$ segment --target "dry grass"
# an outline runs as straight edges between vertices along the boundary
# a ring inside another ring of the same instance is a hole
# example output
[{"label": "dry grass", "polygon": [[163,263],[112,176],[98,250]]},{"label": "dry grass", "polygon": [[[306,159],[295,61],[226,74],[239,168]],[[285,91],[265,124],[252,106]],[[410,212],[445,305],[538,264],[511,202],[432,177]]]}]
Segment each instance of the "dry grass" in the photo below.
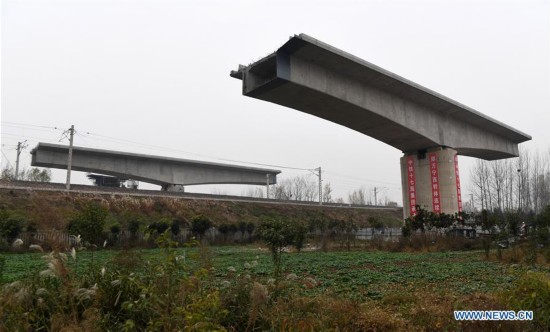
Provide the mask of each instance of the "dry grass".
[{"label": "dry grass", "polygon": [[11,213],[22,217],[28,225],[32,225],[39,230],[64,230],[70,218],[84,206],[90,202],[97,202],[108,210],[111,223],[118,223],[124,231],[127,224],[129,215],[137,217],[147,223],[161,219],[189,221],[196,215],[206,215],[214,224],[246,222],[258,223],[267,218],[281,218],[291,220],[305,221],[325,219],[330,220],[352,220],[358,225],[364,225],[369,216],[375,216],[388,222],[393,221],[398,223],[402,215],[397,211],[383,211],[360,209],[347,209],[311,206],[278,205],[259,203],[229,202],[204,200],[195,200],[167,197],[134,197],[130,196],[55,192],[0,189],[0,207],[4,208]]}]

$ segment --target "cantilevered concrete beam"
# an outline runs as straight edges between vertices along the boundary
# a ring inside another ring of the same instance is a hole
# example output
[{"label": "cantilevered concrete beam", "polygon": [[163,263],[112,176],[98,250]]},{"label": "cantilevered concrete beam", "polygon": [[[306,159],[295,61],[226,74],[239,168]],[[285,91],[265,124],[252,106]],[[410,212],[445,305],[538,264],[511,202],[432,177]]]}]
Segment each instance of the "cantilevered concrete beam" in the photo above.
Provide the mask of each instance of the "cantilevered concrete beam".
[{"label": "cantilevered concrete beam", "polygon": [[438,213],[456,213],[462,210],[461,190],[457,154],[491,160],[513,157],[518,155],[518,144],[530,140],[530,136],[435,92],[304,34],[293,37],[275,52],[256,62],[231,72],[231,76],[242,80],[242,93],[248,96],[282,105],[334,122],[372,137],[401,150],[405,154],[401,160],[404,218],[415,214],[418,207]]},{"label": "cantilevered concrete beam", "polygon": [[[79,147],[73,147],[72,170],[97,173],[115,176],[122,178],[128,178],[159,185],[166,189],[170,187],[205,184],[235,184],[266,185],[268,176],[270,184],[276,184],[276,177],[280,170],[264,169],[172,158]],[[32,166],[67,169],[68,146],[44,143],[40,143],[31,151],[32,157]]]},{"label": "cantilevered concrete beam", "polygon": [[493,160],[518,156],[518,144],[531,139],[530,136],[435,92],[304,34],[293,37],[274,53],[248,66],[240,66],[238,71],[231,72],[231,76],[243,80],[242,91],[245,95],[289,107],[340,124],[386,143],[406,153],[412,153],[438,147],[451,147],[461,155]]}]

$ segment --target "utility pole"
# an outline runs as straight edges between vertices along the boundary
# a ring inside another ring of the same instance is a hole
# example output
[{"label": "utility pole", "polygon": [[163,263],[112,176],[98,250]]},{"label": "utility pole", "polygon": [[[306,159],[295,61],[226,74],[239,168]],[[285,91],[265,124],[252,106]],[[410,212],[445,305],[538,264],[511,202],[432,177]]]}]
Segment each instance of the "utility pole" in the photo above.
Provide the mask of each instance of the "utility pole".
[{"label": "utility pole", "polygon": [[266,198],[269,199],[270,197],[270,175],[268,174],[266,174]]},{"label": "utility pole", "polygon": [[26,142],[26,140],[22,142],[18,142],[17,147],[16,167],[15,170],[15,180],[18,180],[19,178],[19,163],[21,151],[27,147]]},{"label": "utility pole", "polygon": [[377,206],[377,187],[374,187],[374,205]]},{"label": "utility pole", "polygon": [[74,129],[74,125],[71,125],[71,128],[68,130],[69,134],[69,142],[70,140],[69,146],[68,161],[67,168],[66,189],[66,190],[70,190],[70,179],[71,175],[72,159],[73,147]]}]

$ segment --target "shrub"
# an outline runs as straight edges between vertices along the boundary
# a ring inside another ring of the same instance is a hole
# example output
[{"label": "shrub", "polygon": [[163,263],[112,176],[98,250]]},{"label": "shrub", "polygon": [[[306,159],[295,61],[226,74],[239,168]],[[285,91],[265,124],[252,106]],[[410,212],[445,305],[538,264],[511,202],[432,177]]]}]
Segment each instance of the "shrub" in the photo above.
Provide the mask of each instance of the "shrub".
[{"label": "shrub", "polygon": [[291,230],[293,234],[293,239],[292,243],[299,252],[300,252],[304,245],[304,244],[308,230],[306,224],[302,222],[296,222],[292,224]]},{"label": "shrub", "polygon": [[77,213],[69,222],[67,229],[72,235],[80,235],[86,241],[92,244],[100,245],[102,241],[103,231],[108,213],[107,209],[106,209],[97,203],[92,202],[85,205],[80,212]]},{"label": "shrub", "polygon": [[334,220],[328,223],[328,227],[332,232],[334,236],[338,238],[340,243],[340,247],[346,246],[347,250],[351,250],[351,240],[355,241],[355,233],[357,232],[358,228],[357,224],[350,218],[349,220]]},{"label": "shrub", "polygon": [[240,221],[237,226],[239,231],[240,231],[241,235],[241,240],[244,240],[244,235],[247,229],[247,223],[243,221]]},{"label": "shrub", "polygon": [[382,221],[378,218],[374,216],[371,216],[367,218],[367,220],[370,226],[375,229],[380,229],[384,227],[384,225]]},{"label": "shrub", "polygon": [[163,220],[159,220],[161,221],[157,221],[153,222],[147,227],[149,231],[153,232],[151,233],[161,234],[165,232],[170,226],[167,221]]},{"label": "shrub", "polygon": [[170,228],[172,235],[177,236],[180,232],[181,230],[180,221],[175,219],[171,222]]},{"label": "shrub", "polygon": [[412,229],[411,224],[409,221],[406,221],[404,226],[401,229],[403,237],[408,238],[410,237],[412,233]]},{"label": "shrub", "polygon": [[246,230],[249,234],[250,240],[252,240],[252,235],[255,229],[255,224],[252,222],[248,222],[246,225]]},{"label": "shrub", "polygon": [[207,217],[202,215],[198,215],[193,218],[191,227],[193,234],[197,236],[201,240],[203,239],[204,235],[212,226],[212,222]]},{"label": "shrub", "polygon": [[227,235],[229,234],[230,230],[230,225],[226,223],[223,223],[219,225],[218,230],[222,235],[223,237],[223,242],[226,242],[227,240]]},{"label": "shrub", "polygon": [[23,221],[21,218],[10,216],[7,214],[2,215],[4,216],[0,216],[0,237],[2,237],[10,244],[16,239],[23,229]]},{"label": "shrub", "polygon": [[116,224],[113,225],[109,227],[111,228],[109,228],[111,233],[115,235],[118,235],[119,234],[121,230],[120,225]]},{"label": "shrub", "polygon": [[139,231],[141,223],[138,219],[131,219],[128,223],[127,228],[133,238],[135,239]]},{"label": "shrub", "polygon": [[266,242],[271,252],[275,267],[275,275],[278,277],[280,273],[281,265],[281,258],[284,246],[285,247],[294,243],[295,235],[292,225],[288,221],[281,219],[270,219],[261,223],[257,229],[258,235],[262,240]]}]

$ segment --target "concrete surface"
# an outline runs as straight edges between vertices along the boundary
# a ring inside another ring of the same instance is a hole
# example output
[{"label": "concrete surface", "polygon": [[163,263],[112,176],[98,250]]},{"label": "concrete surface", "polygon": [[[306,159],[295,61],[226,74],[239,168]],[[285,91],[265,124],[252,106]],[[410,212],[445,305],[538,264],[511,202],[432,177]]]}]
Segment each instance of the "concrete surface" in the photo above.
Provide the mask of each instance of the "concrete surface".
[{"label": "concrete surface", "polygon": [[[182,186],[206,184],[233,184],[266,185],[266,174],[270,175],[270,184],[276,184],[276,177],[280,170],[264,169],[181,159],[172,158],[79,147],[73,147],[73,159],[72,170],[97,173],[125,178],[129,178],[162,186],[164,190],[174,190],[179,191],[183,190]],[[68,146],[45,143],[40,143],[31,151],[32,157],[31,166],[66,169],[68,157]]]},{"label": "concrete surface", "polygon": [[518,156],[518,144],[530,140],[530,136],[435,92],[304,34],[293,37],[274,53],[248,66],[239,66],[239,71],[231,71],[231,76],[242,80],[242,91],[244,95],[286,106],[342,125],[384,142],[406,153],[413,153],[435,147],[451,147],[461,155],[493,160]]},{"label": "concrete surface", "polygon": [[[455,171],[455,159],[456,151],[448,148],[434,148],[421,155],[416,154],[406,155],[400,159],[403,194],[403,213],[405,219],[411,215],[411,204],[410,187],[413,186],[415,194],[412,203],[419,206],[423,209],[429,211],[434,211],[434,204],[440,204],[440,212],[451,214],[459,212],[457,182]],[[435,197],[433,191],[432,170],[429,157],[432,153],[436,155],[437,161],[437,175],[438,193],[437,197],[438,201],[434,202]],[[415,184],[410,183],[409,179],[408,162],[407,164],[408,157],[412,157],[412,171],[415,176]]]}]

